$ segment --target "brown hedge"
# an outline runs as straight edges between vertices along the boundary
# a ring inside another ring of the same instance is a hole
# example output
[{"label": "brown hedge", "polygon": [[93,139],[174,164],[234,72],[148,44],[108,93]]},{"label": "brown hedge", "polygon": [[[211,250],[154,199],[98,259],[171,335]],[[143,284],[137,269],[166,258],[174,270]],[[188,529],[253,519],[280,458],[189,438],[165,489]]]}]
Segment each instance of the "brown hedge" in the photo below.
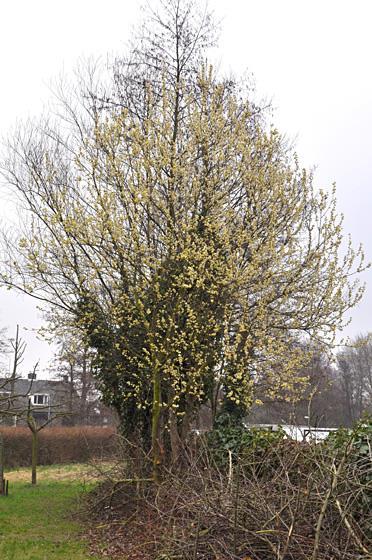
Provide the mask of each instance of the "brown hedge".
[{"label": "brown hedge", "polygon": [[[116,450],[116,430],[112,427],[95,427],[86,426],[82,427],[48,427],[39,432],[39,464],[44,465],[77,462],[85,462],[91,459],[106,459],[112,457]],[[0,427],[0,434],[4,437],[5,455],[5,466],[9,468],[21,466],[29,466],[31,462],[31,431],[26,427]]]}]

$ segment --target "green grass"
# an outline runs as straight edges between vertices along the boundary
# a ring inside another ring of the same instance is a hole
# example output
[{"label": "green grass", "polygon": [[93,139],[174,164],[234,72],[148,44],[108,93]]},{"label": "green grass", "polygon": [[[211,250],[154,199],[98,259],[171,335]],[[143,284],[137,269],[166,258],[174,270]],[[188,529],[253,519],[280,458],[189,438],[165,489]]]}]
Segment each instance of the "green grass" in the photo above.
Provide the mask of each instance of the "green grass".
[{"label": "green grass", "polygon": [[[40,473],[40,481],[38,485],[33,487],[21,477],[18,481],[16,473],[9,473],[10,482],[9,489],[9,497],[0,496],[0,560],[82,560],[93,559],[89,556],[86,544],[81,539],[81,526],[75,518],[75,521],[70,513],[74,510],[83,490],[88,487],[79,479],[71,479],[71,471],[74,471],[74,467],[65,466],[66,480],[62,475],[64,467],[43,468]],[[59,474],[58,479],[54,480],[57,470]]]}]

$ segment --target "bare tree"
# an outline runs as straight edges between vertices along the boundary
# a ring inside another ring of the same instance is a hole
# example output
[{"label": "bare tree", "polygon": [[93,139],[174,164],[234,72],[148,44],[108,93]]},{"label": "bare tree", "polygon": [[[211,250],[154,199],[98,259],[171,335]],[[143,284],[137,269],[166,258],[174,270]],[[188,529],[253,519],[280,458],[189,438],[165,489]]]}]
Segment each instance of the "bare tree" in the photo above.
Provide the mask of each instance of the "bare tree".
[{"label": "bare tree", "polygon": [[38,362],[34,366],[27,388],[22,391],[16,391],[16,383],[20,376],[19,368],[23,361],[27,345],[25,341],[20,337],[19,326],[17,324],[15,338],[7,340],[6,353],[11,355],[11,365],[9,373],[5,375],[0,381],[0,416],[5,417],[18,417],[24,415],[25,411],[23,401],[31,391],[33,381],[38,366]]},{"label": "bare tree", "polygon": [[[17,325],[15,339],[10,339],[10,346],[12,350],[12,364],[10,374],[0,380],[0,415],[1,419],[5,419],[14,418],[15,420],[27,414],[27,407],[25,407],[24,402],[31,390],[38,363],[34,367],[28,386],[25,391],[16,391],[16,383],[19,378],[19,367],[22,362],[26,348],[26,344],[19,335],[19,325]],[[4,439],[0,432],[0,494],[7,494],[8,486],[4,477],[5,455],[5,451]]]},{"label": "bare tree", "polygon": [[345,410],[347,426],[357,421],[364,413],[372,413],[372,333],[365,335],[359,335],[352,340],[350,346],[346,348],[338,354],[337,358],[338,368],[338,381],[342,396],[342,400]]},{"label": "bare tree", "polygon": [[15,387],[15,383],[19,366],[22,363],[24,354],[26,349],[26,342],[21,339],[19,335],[19,326],[17,323],[16,330],[16,334],[15,339],[10,341],[11,346],[13,350],[13,364],[11,374],[11,395],[15,394],[14,393]]},{"label": "bare tree", "polygon": [[54,359],[54,366],[57,376],[62,379],[69,385],[69,400],[68,405],[69,415],[69,420],[71,424],[89,424],[97,414],[103,406],[100,393],[97,386],[97,382],[94,376],[94,366],[95,352],[86,343],[77,329],[69,329],[65,326],[62,334],[57,338],[58,350]]},{"label": "bare tree", "polygon": [[62,416],[66,416],[67,412],[60,412],[56,406],[52,412],[48,406],[48,419],[41,422],[38,422],[34,415],[31,406],[31,399],[29,399],[26,420],[27,420],[27,424],[32,434],[32,455],[31,460],[32,472],[31,483],[36,486],[37,482],[37,468],[38,464],[39,442],[39,434],[41,430],[42,430],[58,418]]}]

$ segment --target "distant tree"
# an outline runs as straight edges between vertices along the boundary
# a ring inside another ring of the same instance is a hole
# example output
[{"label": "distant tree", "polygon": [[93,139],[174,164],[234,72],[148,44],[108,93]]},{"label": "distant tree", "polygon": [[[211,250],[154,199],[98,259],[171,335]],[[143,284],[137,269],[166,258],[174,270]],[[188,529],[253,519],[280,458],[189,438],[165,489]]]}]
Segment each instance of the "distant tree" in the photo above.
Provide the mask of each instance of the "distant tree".
[{"label": "distant tree", "polygon": [[306,379],[306,386],[300,386],[297,394],[293,390],[288,394],[277,395],[272,399],[262,396],[263,406],[253,406],[247,418],[250,422],[262,423],[281,423],[301,425],[309,424],[314,427],[334,427],[345,424],[344,404],[342,400],[338,374],[332,355],[327,349],[317,343],[303,344],[302,348],[308,357],[305,364],[297,373],[298,377]]},{"label": "distant tree", "polygon": [[10,339],[10,344],[12,351],[13,358],[12,363],[12,369],[10,375],[11,383],[10,388],[11,386],[11,395],[14,395],[15,388],[15,384],[17,377],[20,365],[23,361],[23,357],[26,349],[26,342],[20,338],[19,329],[19,324],[16,327],[16,334],[14,340]]},{"label": "distant tree", "polygon": [[[19,325],[17,325],[15,339],[8,339],[5,334],[5,328],[2,332],[2,336],[0,344],[0,352],[5,353],[8,358],[11,353],[11,369],[2,376],[0,380],[0,420],[7,422],[27,415],[28,408],[23,405],[23,401],[28,395],[32,387],[33,375],[28,386],[22,393],[16,390],[16,381],[20,378],[19,367],[22,362],[26,347],[25,341],[20,337],[19,330]],[[4,478],[5,456],[6,452],[2,434],[0,432],[0,494],[4,495],[7,491],[6,482]],[[32,372],[35,373],[38,365],[36,363]]]},{"label": "distant tree", "polygon": [[335,370],[333,357],[328,353],[323,351],[321,347],[317,346],[313,350],[310,361],[302,372],[308,377],[308,385],[304,394],[294,408],[297,422],[303,424],[309,424],[314,427],[336,427],[345,423],[343,421],[344,416],[340,399],[340,389],[338,384],[337,371]]},{"label": "distant tree", "polygon": [[54,342],[57,343],[57,350],[54,360],[54,370],[57,376],[69,385],[69,398],[68,407],[69,415],[67,419],[72,425],[77,423],[82,425],[97,421],[100,415],[105,416],[112,416],[104,406],[102,402],[102,396],[98,388],[98,382],[94,375],[96,352],[90,348],[82,337],[80,331],[67,326],[67,321],[63,327],[58,329],[59,333],[58,338],[54,337]]},{"label": "distant tree", "polygon": [[372,333],[365,335],[359,335],[352,340],[349,346],[339,353],[337,357],[338,369],[338,380],[342,398],[342,402],[345,412],[345,424],[350,425],[361,418],[361,416],[366,413],[372,414]]},{"label": "distant tree", "polygon": [[[26,418],[27,423],[32,435],[31,458],[31,481],[32,485],[37,485],[37,470],[39,454],[39,432],[49,425],[58,418],[65,417],[68,413],[59,411],[57,405],[52,409],[48,405],[48,419],[40,421],[34,416],[31,404],[31,397],[28,403]],[[42,410],[40,407],[38,410]]]},{"label": "distant tree", "polygon": [[[3,338],[0,349],[9,361],[10,367],[9,371],[4,370],[4,373],[0,380],[0,417],[3,419],[9,419],[15,417],[20,417],[25,414],[26,410],[23,405],[20,399],[27,397],[32,386],[32,378],[26,390],[20,393],[15,389],[16,382],[21,376],[19,368],[23,361],[26,345],[25,341],[21,337],[19,331],[19,324],[16,328],[15,338],[8,338],[3,330]],[[36,371],[38,364],[35,364],[33,371]]]},{"label": "distant tree", "polygon": [[305,356],[297,342],[303,336],[331,341],[347,310],[359,300],[363,291],[348,278],[362,269],[362,252],[349,248],[340,260],[339,251],[343,239],[334,196],[314,189],[311,175],[299,168],[297,160],[277,131],[266,125],[263,110],[250,101],[240,83],[221,78],[205,62],[205,45],[212,43],[209,18],[195,16],[191,3],[174,0],[164,4],[163,14],[153,14],[151,34],[144,34],[129,58],[117,63],[111,91],[94,90],[92,83],[80,94],[79,104],[65,100],[65,119],[59,125],[49,122],[19,132],[11,142],[4,175],[17,192],[32,217],[18,238],[6,242],[2,282],[70,314],[96,353],[97,375],[107,403],[115,406],[128,433],[136,421],[151,438],[155,475],[158,479],[165,433],[168,427],[174,460],[178,457],[199,405],[215,393],[216,383],[224,386],[226,398],[235,405],[249,407],[263,392],[270,398],[291,391],[306,380],[297,375]]},{"label": "distant tree", "polygon": [[6,371],[7,366],[4,362],[5,359],[9,350],[9,342],[6,329],[1,327],[0,332],[0,374],[1,374],[5,371]]}]

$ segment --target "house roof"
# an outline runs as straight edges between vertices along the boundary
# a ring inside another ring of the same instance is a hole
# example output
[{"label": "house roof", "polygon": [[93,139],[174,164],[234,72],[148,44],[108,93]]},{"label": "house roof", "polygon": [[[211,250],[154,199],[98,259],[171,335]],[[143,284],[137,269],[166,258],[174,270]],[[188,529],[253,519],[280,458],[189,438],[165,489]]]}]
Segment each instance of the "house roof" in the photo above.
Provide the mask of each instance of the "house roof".
[{"label": "house roof", "polygon": [[[66,393],[69,391],[69,387],[64,381],[58,380],[49,380],[35,379],[31,380],[22,378],[16,378],[14,385],[14,395],[27,396],[28,394],[43,393]],[[10,391],[11,385],[11,378],[4,378],[0,380],[0,391]]]}]

